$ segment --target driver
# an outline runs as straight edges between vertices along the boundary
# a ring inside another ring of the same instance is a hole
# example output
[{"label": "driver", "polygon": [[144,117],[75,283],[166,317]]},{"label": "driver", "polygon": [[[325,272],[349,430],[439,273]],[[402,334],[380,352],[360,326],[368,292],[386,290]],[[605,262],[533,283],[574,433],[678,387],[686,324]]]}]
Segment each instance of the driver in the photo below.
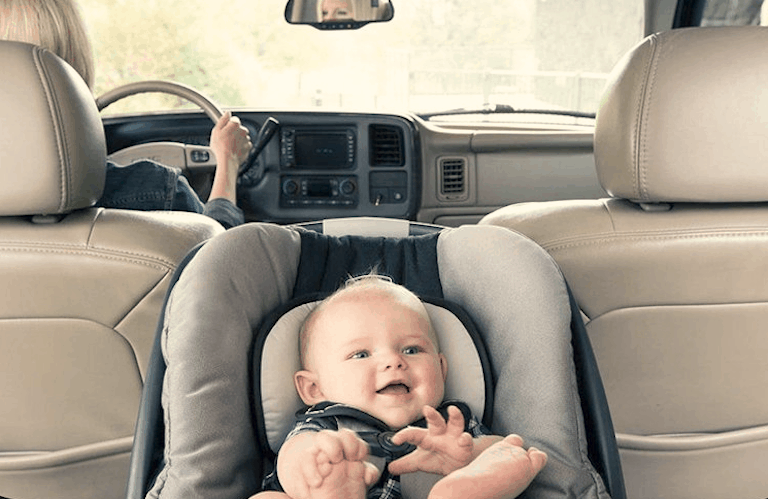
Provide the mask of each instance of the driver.
[{"label": "driver", "polygon": [[[108,161],[105,188],[98,207],[144,210],[172,210],[202,213],[218,221],[227,229],[244,223],[244,214],[236,204],[236,186],[239,165],[245,160],[251,147],[248,130],[227,110],[211,131],[210,144],[216,159],[216,167],[211,191],[207,202],[203,203],[179,170],[148,160],[140,161],[127,166],[120,166]],[[94,67],[91,46],[84,23],[73,0],[40,0],[33,2],[22,0],[0,0],[0,39],[33,43],[49,50],[68,62],[83,78],[92,90],[94,81]]]},{"label": "driver", "polygon": [[328,22],[352,20],[355,19],[353,7],[348,0],[323,0],[318,4],[320,13],[319,14],[321,22]]}]

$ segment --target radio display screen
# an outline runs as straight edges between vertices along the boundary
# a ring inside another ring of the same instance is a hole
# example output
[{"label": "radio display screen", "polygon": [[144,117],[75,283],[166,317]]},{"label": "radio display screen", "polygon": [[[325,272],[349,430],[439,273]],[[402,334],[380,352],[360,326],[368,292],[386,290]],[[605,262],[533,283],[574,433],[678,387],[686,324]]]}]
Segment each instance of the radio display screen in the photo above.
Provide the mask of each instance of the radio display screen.
[{"label": "radio display screen", "polygon": [[329,180],[321,181],[323,180],[315,180],[307,182],[306,187],[306,196],[313,198],[317,197],[322,198],[331,198],[333,193],[332,185]]},{"label": "radio display screen", "polygon": [[349,168],[348,151],[349,142],[347,134],[343,132],[318,133],[297,131],[294,139],[295,167],[307,169],[317,168],[324,169]]}]

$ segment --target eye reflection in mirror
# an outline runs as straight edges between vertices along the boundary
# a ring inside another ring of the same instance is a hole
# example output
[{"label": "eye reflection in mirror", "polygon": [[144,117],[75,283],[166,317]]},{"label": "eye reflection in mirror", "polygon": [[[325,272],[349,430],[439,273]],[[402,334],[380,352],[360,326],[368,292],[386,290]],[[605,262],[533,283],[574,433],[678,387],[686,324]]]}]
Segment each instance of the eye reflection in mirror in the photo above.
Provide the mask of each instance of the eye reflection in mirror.
[{"label": "eye reflection in mirror", "polygon": [[321,22],[348,21],[355,20],[353,6],[349,0],[323,0],[319,3],[321,7]]},{"label": "eye reflection in mirror", "polygon": [[370,22],[385,22],[391,20],[394,14],[394,9],[390,0],[288,0],[285,11],[285,20],[292,24],[304,24],[313,26],[319,29],[356,29]]}]

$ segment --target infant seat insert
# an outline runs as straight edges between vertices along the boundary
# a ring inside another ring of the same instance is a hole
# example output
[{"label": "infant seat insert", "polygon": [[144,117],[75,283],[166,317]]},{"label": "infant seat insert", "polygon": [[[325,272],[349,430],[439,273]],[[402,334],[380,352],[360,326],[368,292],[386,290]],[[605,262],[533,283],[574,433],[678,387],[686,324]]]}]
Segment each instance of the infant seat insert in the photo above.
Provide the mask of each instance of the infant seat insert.
[{"label": "infant seat insert", "polygon": [[[587,409],[588,434],[581,404],[591,405],[595,391],[580,401],[579,390],[586,382],[577,378],[574,360],[584,359],[582,348],[571,348],[572,315],[567,288],[555,263],[535,243],[517,233],[496,227],[467,226],[419,236],[390,237],[334,236],[299,228],[253,223],[233,229],[209,241],[190,259],[170,294],[158,340],[163,352],[155,352],[156,387],[145,392],[132,465],[128,498],[220,498],[244,499],[259,491],[262,479],[270,471],[274,454],[292,425],[294,413],[302,405],[293,387],[292,376],[298,365],[297,329],[315,301],[338,288],[348,277],[368,273],[373,268],[424,298],[449,364],[445,399],[460,398],[497,434],[519,433],[528,445],[547,451],[549,463],[522,497],[610,497],[624,497],[618,460],[611,457],[612,430],[604,399],[599,410]],[[275,319],[275,328],[265,325],[274,311],[285,306],[293,310]],[[465,313],[478,331],[474,337],[457,318]]]}]

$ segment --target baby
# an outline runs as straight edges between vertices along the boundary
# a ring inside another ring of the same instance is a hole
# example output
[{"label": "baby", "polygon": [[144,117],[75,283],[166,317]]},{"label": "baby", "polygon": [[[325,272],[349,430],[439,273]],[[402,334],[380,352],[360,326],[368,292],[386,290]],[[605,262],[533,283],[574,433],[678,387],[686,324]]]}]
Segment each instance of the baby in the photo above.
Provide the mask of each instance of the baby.
[{"label": "baby", "polygon": [[[389,463],[382,478],[378,469],[368,461],[369,447],[353,430],[343,428],[336,430],[297,427],[290,433],[277,458],[276,475],[284,492],[270,491],[257,494],[259,499],[282,498],[301,499],[362,498],[372,494],[399,493],[398,475],[421,471],[443,476],[430,490],[429,499],[456,498],[504,499],[516,497],[525,489],[546,463],[546,454],[532,447],[526,451],[519,436],[511,435],[504,438],[473,431],[474,436],[466,432],[463,414],[455,405],[447,408],[447,422],[436,409],[443,400],[445,379],[448,367],[424,306],[416,296],[405,288],[377,276],[355,278],[318,305],[305,321],[300,334],[301,370],[294,375],[295,386],[303,402],[310,406],[309,414],[320,403],[329,401],[363,411],[396,434],[390,440],[395,445],[409,443],[417,446],[414,451]],[[423,416],[426,420],[426,428],[407,426]]]}]

